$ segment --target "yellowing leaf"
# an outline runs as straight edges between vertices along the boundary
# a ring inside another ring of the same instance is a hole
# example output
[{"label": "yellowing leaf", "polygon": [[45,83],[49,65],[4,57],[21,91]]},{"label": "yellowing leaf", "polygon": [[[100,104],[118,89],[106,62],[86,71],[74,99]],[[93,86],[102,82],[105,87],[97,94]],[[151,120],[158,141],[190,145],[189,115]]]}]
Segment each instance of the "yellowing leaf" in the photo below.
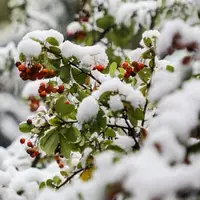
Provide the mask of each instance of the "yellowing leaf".
[{"label": "yellowing leaf", "polygon": [[80,174],[80,178],[81,180],[86,182],[87,181],[91,179],[92,178],[93,170],[94,172],[94,167],[86,169]]}]

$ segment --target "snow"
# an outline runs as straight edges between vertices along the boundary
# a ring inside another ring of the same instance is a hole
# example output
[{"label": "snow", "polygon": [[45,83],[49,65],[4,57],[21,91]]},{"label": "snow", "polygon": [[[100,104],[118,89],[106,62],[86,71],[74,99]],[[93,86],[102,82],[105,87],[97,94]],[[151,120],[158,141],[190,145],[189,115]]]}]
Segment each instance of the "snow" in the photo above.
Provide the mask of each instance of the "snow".
[{"label": "snow", "polygon": [[122,101],[121,103],[121,99],[119,95],[114,95],[116,96],[110,96],[110,100],[108,102],[111,109],[111,110],[115,112],[118,111],[122,110],[124,107]]},{"label": "snow", "polygon": [[[108,92],[108,91],[112,92],[116,92],[120,94],[119,95],[121,99],[121,101],[125,101],[130,102],[130,103],[133,107],[144,106],[145,100],[144,96],[142,94],[139,90],[134,90],[132,86],[128,84],[126,84],[122,82],[117,78],[113,78],[113,79],[103,82],[100,86],[97,93],[95,95],[97,98],[101,96],[104,92]],[[112,107],[112,104],[111,105]]]},{"label": "snow", "polygon": [[27,57],[29,58],[34,56],[35,57],[39,56],[41,52],[42,48],[40,44],[40,43],[37,42],[30,39],[25,39],[27,40],[22,40],[18,45],[17,49],[18,49],[19,54],[22,53]]},{"label": "snow", "polygon": [[77,114],[77,118],[78,122],[83,123],[81,124],[91,121],[94,117],[95,119],[97,115],[99,110],[99,105],[98,103],[93,96],[89,96],[84,99],[83,100],[80,104],[78,108]]},{"label": "snow", "polygon": [[41,80],[31,81],[25,84],[25,85],[22,91],[22,97],[27,99],[31,96],[39,96],[38,91],[39,87],[41,83],[46,83],[48,82],[47,78],[46,80]]},{"label": "snow", "polygon": [[59,32],[53,29],[49,29],[51,30],[38,30],[27,33],[23,38],[23,40],[29,39],[33,39],[31,38],[36,39],[42,41],[40,42],[45,42],[45,40],[49,37],[54,37],[58,42],[60,44],[63,42],[64,38],[64,36]]},{"label": "snow", "polygon": [[105,52],[105,49],[99,45],[89,46],[83,46],[77,45],[69,41],[65,41],[61,46],[62,55],[66,58],[68,58],[74,56],[80,60],[81,62],[81,66],[88,69],[88,68],[91,69],[96,65],[103,65],[105,69],[106,68],[108,64],[108,58]]},{"label": "snow", "polygon": [[116,139],[113,141],[115,145],[119,146],[120,147],[126,151],[129,152],[131,151],[133,146],[134,146],[135,142],[134,142],[133,138],[130,137],[125,135],[118,135]]},{"label": "snow", "polygon": [[156,30],[148,30],[150,31],[146,31],[142,34],[142,38],[143,38],[140,43],[141,46],[143,47],[147,47],[144,42],[143,39],[146,38],[150,38],[153,43],[154,44],[156,40],[160,37],[160,32]]},{"label": "snow", "polygon": [[131,21],[131,17],[133,16],[135,12],[137,12],[139,16],[138,20],[136,19],[137,23],[138,21],[139,19],[139,23],[140,22],[144,21],[144,19],[148,14],[149,11],[154,11],[157,7],[157,3],[154,1],[147,1],[149,2],[143,1],[139,1],[141,2],[134,2],[136,3],[131,2],[123,3],[119,8],[117,11],[116,16],[116,23],[119,24],[123,24],[121,23],[127,24],[129,25]]},{"label": "snow", "polygon": [[71,22],[70,25],[69,23],[66,29],[68,35],[73,35],[77,32],[78,32],[82,30],[82,27],[80,23],[76,21],[73,21],[75,22]]}]

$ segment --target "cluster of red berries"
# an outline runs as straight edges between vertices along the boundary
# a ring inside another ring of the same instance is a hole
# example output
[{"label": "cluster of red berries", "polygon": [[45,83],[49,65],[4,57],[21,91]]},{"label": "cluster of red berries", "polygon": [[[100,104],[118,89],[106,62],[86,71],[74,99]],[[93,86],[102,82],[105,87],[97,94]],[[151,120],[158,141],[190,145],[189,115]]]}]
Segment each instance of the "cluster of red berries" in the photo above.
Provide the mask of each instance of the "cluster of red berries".
[{"label": "cluster of red berries", "polygon": [[55,86],[54,88],[52,84],[41,83],[39,88],[38,91],[38,92],[41,98],[42,96],[42,98],[46,97],[46,95],[51,93],[55,93],[59,92],[57,93],[61,94],[63,93],[65,88],[64,89],[64,85],[60,85],[56,88]]},{"label": "cluster of red berries", "polygon": [[16,66],[18,69],[20,73],[20,76],[22,80],[31,80],[33,81],[39,79],[39,80],[45,78],[52,78],[56,76],[56,72],[52,69],[49,70],[45,68],[40,64],[36,64],[28,65],[28,66],[24,64],[20,63],[22,62],[18,62],[17,61]]},{"label": "cluster of red berries", "polygon": [[62,161],[60,156],[56,154],[55,153],[54,158],[56,161],[60,169],[61,167],[61,169],[64,168],[64,163]]},{"label": "cluster of red berries", "polygon": [[[189,43],[184,43],[183,39],[182,41],[182,36],[178,33],[176,33],[173,37],[172,43],[170,47],[168,48],[167,53],[168,54],[170,55],[173,54],[176,49],[180,50],[183,49],[187,49],[189,52],[193,52],[197,50],[198,48],[198,43],[194,41]],[[166,56],[164,53],[163,57]]]},{"label": "cluster of red berries", "polygon": [[36,109],[38,109],[40,105],[40,101],[33,96],[30,96],[29,99],[29,103],[30,111],[32,111],[33,112],[38,110]]},{"label": "cluster of red berries", "polygon": [[139,62],[134,61],[130,64],[127,62],[123,62],[121,66],[127,71],[124,73],[124,78],[126,79],[130,77],[131,76],[135,76],[136,74],[137,73],[145,67],[145,66],[144,64]]},{"label": "cluster of red berries", "polygon": [[[21,144],[25,144],[26,142],[26,146],[29,148],[25,151],[33,158],[37,157],[40,153],[39,152],[33,144],[32,141],[28,140],[27,143],[25,138],[21,138],[20,141]],[[32,120],[30,119],[28,119],[27,122],[28,124],[32,124]]]},{"label": "cluster of red berries", "polygon": [[97,70],[101,72],[104,70],[104,66],[102,65],[97,65],[93,67],[93,70]]}]

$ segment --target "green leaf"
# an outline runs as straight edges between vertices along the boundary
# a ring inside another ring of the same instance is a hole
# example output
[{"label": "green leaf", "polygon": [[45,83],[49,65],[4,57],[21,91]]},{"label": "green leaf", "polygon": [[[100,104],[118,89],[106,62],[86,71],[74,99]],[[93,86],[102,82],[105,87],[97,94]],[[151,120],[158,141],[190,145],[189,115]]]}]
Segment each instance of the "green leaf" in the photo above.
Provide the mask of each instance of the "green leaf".
[{"label": "green leaf", "polygon": [[99,98],[99,101],[103,103],[107,103],[107,102],[112,94],[112,91],[108,91],[106,92],[105,92],[102,94],[101,95]]},{"label": "green leaf", "polygon": [[56,55],[54,56],[59,56],[61,54],[61,50],[57,47],[53,46],[50,46],[49,48],[52,53]]},{"label": "green leaf", "polygon": [[73,143],[77,141],[77,139],[80,135],[80,133],[78,129],[72,126],[69,128],[64,128],[60,130],[60,132],[67,140],[69,142]]},{"label": "green leaf", "polygon": [[117,64],[118,63],[114,62],[110,65],[109,72],[110,76],[113,77],[117,68]]},{"label": "green leaf", "polygon": [[60,171],[60,173],[63,177],[67,177],[68,176],[68,172],[64,171]]},{"label": "green leaf", "polygon": [[151,59],[149,63],[149,67],[154,68],[155,64],[155,63],[154,59]]},{"label": "green leaf", "polygon": [[118,28],[117,26],[112,29],[106,36],[107,36],[108,40],[112,41],[115,45],[121,47],[125,48],[129,44],[133,37],[134,33],[134,26],[132,23],[131,26],[128,27],[124,25],[120,25]]},{"label": "green leaf", "polygon": [[22,53],[20,53],[19,57],[20,61],[25,62],[26,60],[26,56]]},{"label": "green leaf", "polygon": [[105,131],[105,136],[108,137],[115,137],[116,135],[115,131],[111,128],[110,127],[106,129],[108,130]]},{"label": "green leaf", "polygon": [[60,177],[58,176],[54,176],[53,179],[53,181],[55,185],[59,185],[62,181]]},{"label": "green leaf", "polygon": [[107,150],[112,150],[118,152],[124,152],[124,150],[120,147],[116,145],[109,145],[107,148]]},{"label": "green leaf", "polygon": [[63,66],[62,68],[61,66],[60,72],[60,76],[61,80],[65,83],[69,83],[70,81],[71,76],[70,75],[70,67],[68,66]]},{"label": "green leaf", "polygon": [[136,120],[143,120],[144,118],[144,114],[143,110],[139,109],[141,108],[137,108],[135,109],[134,110],[132,114],[133,116]]},{"label": "green leaf", "polygon": [[150,79],[151,75],[151,70],[148,68],[146,67],[144,68],[140,71],[138,73],[139,76],[142,81],[146,82]]},{"label": "green leaf", "polygon": [[44,187],[45,189],[46,183],[45,182],[41,182],[39,185],[39,189],[42,190]]},{"label": "green leaf", "polygon": [[174,72],[174,67],[170,65],[167,65],[166,68],[166,70],[170,72]]},{"label": "green leaf", "polygon": [[46,132],[44,136],[40,139],[40,146],[42,150],[44,150],[47,155],[50,155],[54,153],[58,145],[59,141],[59,134],[55,131],[57,131],[57,128],[53,128],[55,129],[52,129]]},{"label": "green leaf", "polygon": [[65,99],[63,96],[61,97],[56,101],[55,108],[56,112],[62,117],[66,116],[67,115],[68,115],[74,111],[75,111],[75,106],[71,104],[65,104],[64,101],[65,103]]},{"label": "green leaf", "polygon": [[46,181],[46,185],[49,187],[54,188],[56,186],[53,184],[53,180],[49,179]]},{"label": "green leaf", "polygon": [[153,59],[155,55],[155,52],[151,49],[149,49],[143,53],[142,56],[144,59]]},{"label": "green leaf", "polygon": [[102,18],[100,18],[96,20],[96,24],[99,28],[106,29],[110,27],[110,26],[114,24],[114,18],[112,16],[106,15]]},{"label": "green leaf", "polygon": [[107,121],[104,111],[101,109],[100,109],[95,120],[94,121],[91,125],[92,130],[98,132],[99,132],[104,129],[105,129],[106,125],[107,125]]},{"label": "green leaf", "polygon": [[49,37],[45,40],[50,44],[55,46],[59,46],[59,42],[53,37]]},{"label": "green leaf", "polygon": [[19,129],[20,131],[24,133],[28,133],[31,132],[31,131],[33,127],[33,125],[31,124],[27,124],[26,122],[22,122],[21,124],[20,122]]},{"label": "green leaf", "polygon": [[65,158],[69,158],[70,157],[71,149],[70,144],[68,142],[67,138],[65,137],[61,134],[59,134],[60,140],[60,149],[61,153]]},{"label": "green leaf", "polygon": [[77,83],[81,85],[84,84],[86,79],[87,75],[80,70],[76,68],[72,67],[71,69],[72,75],[74,79]]},{"label": "green leaf", "polygon": [[130,107],[128,110],[128,114],[127,112],[128,116],[128,117],[133,127],[136,127],[138,122],[136,118],[134,116],[134,110]]},{"label": "green leaf", "polygon": [[48,59],[48,62],[52,64],[50,65],[53,65],[56,69],[60,69],[61,61],[60,59]]},{"label": "green leaf", "polygon": [[61,121],[56,117],[52,118],[47,122],[51,125],[54,126],[59,126],[61,123]]},{"label": "green leaf", "polygon": [[152,42],[150,38],[146,37],[147,38],[143,38],[144,43],[147,47],[151,47],[152,46]]}]

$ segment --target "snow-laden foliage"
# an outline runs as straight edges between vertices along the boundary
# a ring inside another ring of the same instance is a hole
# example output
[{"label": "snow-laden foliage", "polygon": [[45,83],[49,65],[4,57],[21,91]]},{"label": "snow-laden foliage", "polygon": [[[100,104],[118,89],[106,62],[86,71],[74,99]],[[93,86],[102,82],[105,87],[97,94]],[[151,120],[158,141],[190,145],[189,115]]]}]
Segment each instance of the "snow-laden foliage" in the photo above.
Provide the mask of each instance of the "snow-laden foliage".
[{"label": "snow-laden foliage", "polygon": [[[17,69],[22,80],[29,81],[23,91],[22,96],[28,101],[32,115],[19,124],[21,132],[29,134],[20,139],[28,169],[24,170],[18,162],[21,158],[14,159],[19,154],[11,149],[2,149],[0,171],[3,177],[0,183],[3,186],[0,191],[2,199],[45,200],[52,199],[69,200],[73,199],[88,200],[106,200],[137,199],[148,200],[195,199],[199,198],[200,183],[199,178],[200,170],[199,155],[200,145],[198,140],[199,136],[200,86],[199,78],[200,52],[198,5],[196,1],[148,1],[94,0],[90,2],[83,2],[83,8],[76,16],[76,21],[67,27],[68,37],[66,41],[60,32],[53,30],[39,30],[31,32],[25,35],[18,45],[18,55],[15,60]],[[30,177],[26,176],[31,173]]]}]

